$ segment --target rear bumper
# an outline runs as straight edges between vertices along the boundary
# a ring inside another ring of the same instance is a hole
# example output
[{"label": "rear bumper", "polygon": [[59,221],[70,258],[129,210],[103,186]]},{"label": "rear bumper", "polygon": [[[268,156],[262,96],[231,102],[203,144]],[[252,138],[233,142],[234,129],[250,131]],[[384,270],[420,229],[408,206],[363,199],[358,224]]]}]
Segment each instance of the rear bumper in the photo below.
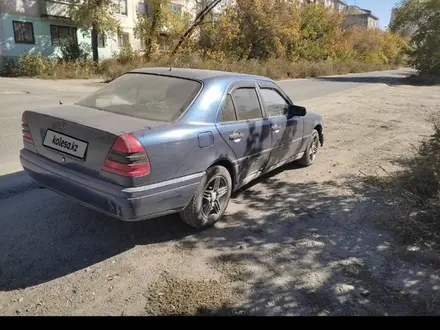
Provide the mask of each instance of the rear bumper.
[{"label": "rear bumper", "polygon": [[85,206],[124,221],[136,221],[155,217],[180,211],[190,202],[205,172],[203,172],[167,181],[134,188],[126,188],[92,177],[83,175],[64,167],[60,164],[25,149],[21,149],[20,154],[20,162],[25,171],[36,181],[43,186],[79,202]]}]

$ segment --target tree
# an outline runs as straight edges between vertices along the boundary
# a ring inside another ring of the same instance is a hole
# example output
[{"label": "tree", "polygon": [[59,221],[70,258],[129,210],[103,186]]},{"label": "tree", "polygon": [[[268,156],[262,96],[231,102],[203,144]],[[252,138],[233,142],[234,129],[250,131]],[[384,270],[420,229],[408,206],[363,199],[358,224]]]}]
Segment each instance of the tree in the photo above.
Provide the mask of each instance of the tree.
[{"label": "tree", "polygon": [[170,0],[149,0],[148,11],[138,11],[138,18],[135,25],[134,33],[136,37],[141,39],[144,43],[145,58],[150,61],[152,55],[155,53],[160,45],[171,47],[174,43],[184,32],[190,24],[190,14],[185,12],[172,12],[170,8]]},{"label": "tree", "polygon": [[412,59],[412,63],[421,75],[440,75],[440,0],[405,0],[397,7],[396,14],[394,21],[389,28],[396,33],[401,29],[410,26],[415,27],[415,32],[411,39],[411,48],[410,55]]},{"label": "tree", "polygon": [[95,62],[99,62],[98,45],[98,36],[110,36],[116,33],[120,30],[120,26],[119,21],[115,18],[119,7],[114,0],[73,0],[69,7],[69,13],[72,20],[74,22],[82,29],[87,31],[91,31],[91,39],[93,58]]},{"label": "tree", "polygon": [[236,0],[236,4],[224,10],[216,19],[215,24],[203,25],[204,47],[208,46],[215,51],[223,51],[239,59],[249,59],[267,60],[277,58],[287,58],[291,60],[305,59],[310,60],[318,60],[335,57],[343,38],[343,32],[341,27],[342,15],[322,6],[305,6],[304,8],[283,0]]},{"label": "tree", "polygon": [[301,14],[300,39],[295,43],[294,54],[299,58],[303,58],[307,60],[323,60],[336,57],[336,54],[341,47],[341,43],[343,39],[343,28],[342,30],[343,15],[337,12],[327,8],[323,5],[316,5],[312,6],[306,6],[302,9]]},{"label": "tree", "polygon": [[183,44],[191,35],[198,26],[200,26],[207,15],[212,12],[212,10],[223,0],[213,0],[205,6],[196,16],[194,20],[194,21],[183,34],[174,48],[171,55],[175,55],[179,49]]},{"label": "tree", "polygon": [[166,28],[170,0],[150,0],[148,3],[148,11],[144,12],[138,12],[138,19],[135,24],[134,33],[135,37],[141,39],[144,43],[145,56],[148,61],[157,46],[161,34]]}]

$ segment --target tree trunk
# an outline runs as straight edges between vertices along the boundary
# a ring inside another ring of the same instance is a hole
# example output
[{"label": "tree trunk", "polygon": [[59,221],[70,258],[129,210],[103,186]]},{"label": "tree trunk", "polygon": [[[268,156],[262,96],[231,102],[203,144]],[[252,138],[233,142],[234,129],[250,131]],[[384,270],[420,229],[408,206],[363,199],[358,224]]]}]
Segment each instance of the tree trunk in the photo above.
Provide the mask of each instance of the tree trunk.
[{"label": "tree trunk", "polygon": [[182,36],[177,44],[173,50],[170,56],[174,56],[177,52],[181,46],[191,35],[195,29],[197,27],[202,23],[205,16],[211,12],[222,0],[214,0],[209,4],[199,13],[197,15],[194,21],[191,25]]},{"label": "tree trunk", "polygon": [[96,64],[97,63],[99,62],[98,45],[98,34],[96,24],[93,24],[92,29],[91,35],[93,60]]},{"label": "tree trunk", "polygon": [[150,31],[147,38],[146,37],[145,46],[145,58],[148,62],[151,58],[151,56],[153,48],[153,39],[156,34],[157,19],[156,15],[153,15],[151,24]]}]

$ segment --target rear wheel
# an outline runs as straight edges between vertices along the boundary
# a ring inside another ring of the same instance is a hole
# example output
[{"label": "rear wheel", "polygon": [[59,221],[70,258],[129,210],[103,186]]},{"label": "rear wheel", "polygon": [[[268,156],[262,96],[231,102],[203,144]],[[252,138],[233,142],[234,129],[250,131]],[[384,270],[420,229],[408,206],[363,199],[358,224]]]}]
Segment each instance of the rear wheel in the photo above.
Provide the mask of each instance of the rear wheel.
[{"label": "rear wheel", "polygon": [[303,156],[298,162],[300,164],[304,166],[309,166],[313,164],[316,158],[318,152],[320,140],[319,142],[319,134],[317,130],[315,129],[312,134],[308,145]]},{"label": "rear wheel", "polygon": [[190,202],[184,210],[179,213],[183,221],[190,226],[199,229],[204,229],[212,226],[221,219],[229,203],[232,190],[232,181],[231,176],[227,169],[221,166],[213,166],[207,170],[205,175],[196,192]]}]

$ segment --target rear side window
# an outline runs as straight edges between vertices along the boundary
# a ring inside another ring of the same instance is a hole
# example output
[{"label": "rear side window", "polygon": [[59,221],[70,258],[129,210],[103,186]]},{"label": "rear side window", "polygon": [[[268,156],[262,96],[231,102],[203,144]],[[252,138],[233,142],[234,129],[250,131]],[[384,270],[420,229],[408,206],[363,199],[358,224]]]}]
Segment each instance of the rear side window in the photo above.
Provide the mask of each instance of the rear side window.
[{"label": "rear side window", "polygon": [[200,82],[186,79],[149,74],[135,73],[128,73],[114,80],[106,86],[83,99],[76,104],[109,112],[150,120],[169,122],[176,120],[182,114],[197,95],[202,86]]},{"label": "rear side window", "polygon": [[257,94],[255,88],[239,88],[232,93],[232,97],[237,114],[238,120],[247,120],[258,119],[262,118],[262,114]]},{"label": "rear side window", "polygon": [[237,120],[234,105],[232,99],[230,95],[227,95],[226,99],[223,106],[221,114],[221,118],[220,121],[223,122],[228,122],[235,121]]}]

